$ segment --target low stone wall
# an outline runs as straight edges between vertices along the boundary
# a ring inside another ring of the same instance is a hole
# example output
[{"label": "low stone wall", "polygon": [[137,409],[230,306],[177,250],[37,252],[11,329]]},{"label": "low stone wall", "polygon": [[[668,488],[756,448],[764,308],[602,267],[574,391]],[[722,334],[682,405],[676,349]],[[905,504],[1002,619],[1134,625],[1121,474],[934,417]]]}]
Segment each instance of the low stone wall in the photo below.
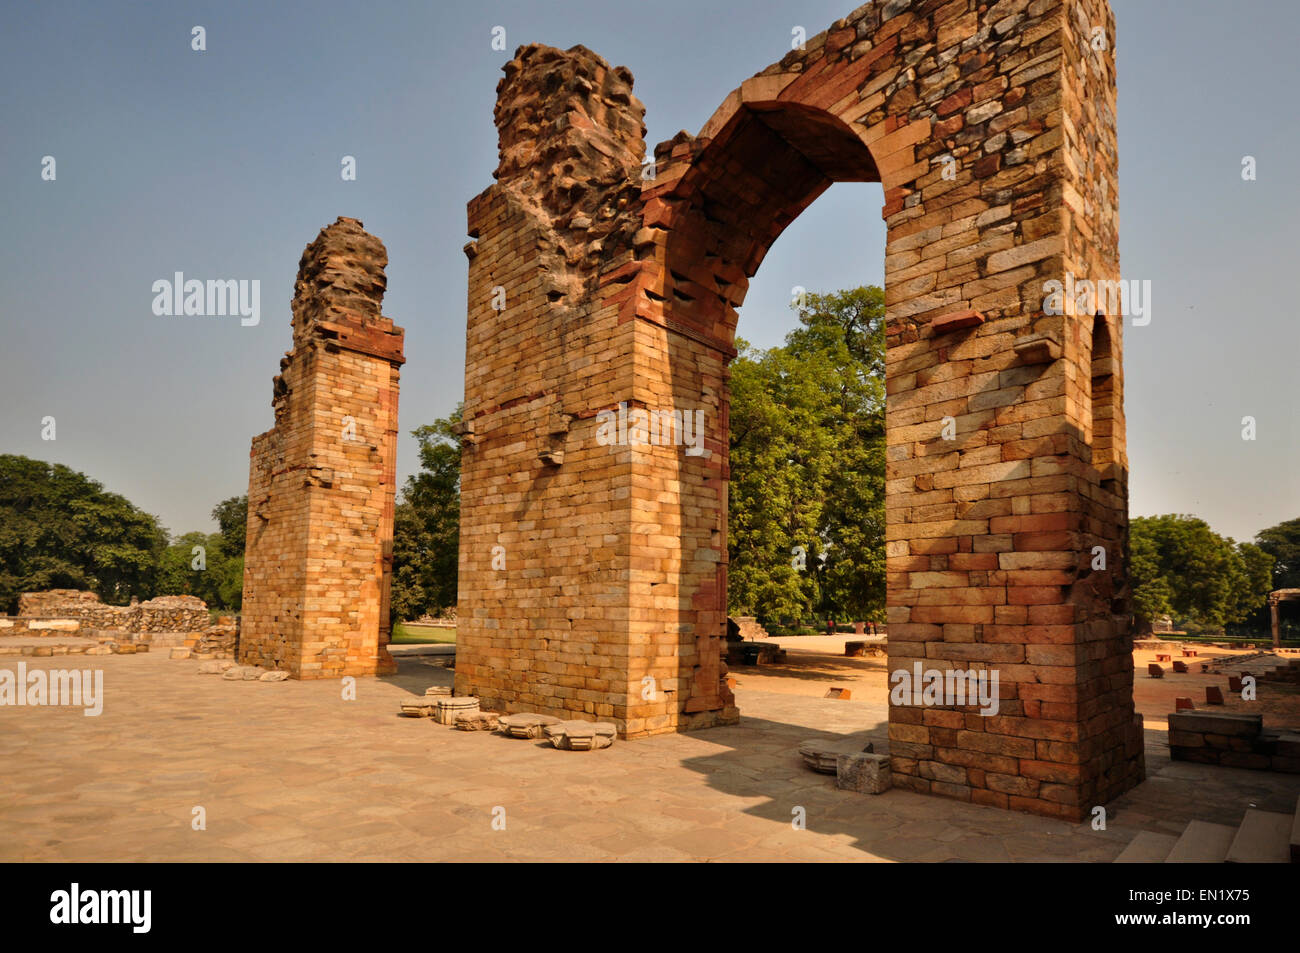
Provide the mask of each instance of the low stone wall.
[{"label": "low stone wall", "polygon": [[163,596],[128,606],[115,606],[103,604],[95,593],[72,590],[51,590],[46,592],[24,593],[19,596],[19,613],[12,626],[0,626],[0,629],[16,629],[23,621],[31,632],[47,628],[62,629],[63,634],[76,630],[55,625],[35,625],[37,621],[44,622],[77,621],[82,629],[110,629],[136,633],[206,630],[212,621],[206,605],[201,599],[190,596]]},{"label": "low stone wall", "polygon": [[0,636],[27,636],[31,637],[50,636],[65,636],[83,634],[85,628],[79,619],[71,618],[43,618],[0,617]]},{"label": "low stone wall", "polygon": [[61,615],[64,610],[83,605],[87,607],[103,606],[99,596],[92,591],[64,589],[55,589],[46,591],[21,593],[18,598],[18,615],[22,617],[49,617]]},{"label": "low stone wall", "polygon": [[1300,733],[1263,729],[1261,714],[1197,711],[1180,711],[1168,715],[1169,730],[1168,735],[1172,759],[1207,764],[1290,773],[1300,773]]},{"label": "low stone wall", "polygon": [[[192,596],[165,596],[124,607],[104,605],[94,593],[71,590],[52,590],[47,592],[22,594],[19,599],[20,615],[16,617],[0,617],[0,636],[83,638],[98,641],[105,651],[126,654],[149,651],[150,647],[170,649],[175,657],[196,657],[202,659],[234,658],[238,651],[240,619],[234,616],[220,616],[214,625],[204,602]],[[35,649],[33,645],[9,644],[0,654],[49,655],[53,648]],[[65,645],[53,654],[76,653],[86,648],[72,649]]]},{"label": "low stone wall", "polygon": [[116,654],[118,650],[113,644],[102,644],[96,645],[89,642],[69,643],[54,643],[47,645],[23,644],[6,644],[0,641],[0,656],[50,657],[68,655],[101,655]]}]

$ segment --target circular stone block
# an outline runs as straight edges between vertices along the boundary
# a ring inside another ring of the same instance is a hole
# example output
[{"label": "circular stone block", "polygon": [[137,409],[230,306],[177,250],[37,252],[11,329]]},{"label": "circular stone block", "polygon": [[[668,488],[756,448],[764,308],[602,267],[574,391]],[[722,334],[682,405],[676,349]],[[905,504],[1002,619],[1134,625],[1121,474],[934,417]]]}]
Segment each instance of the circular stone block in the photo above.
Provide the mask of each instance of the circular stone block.
[{"label": "circular stone block", "polygon": [[458,714],[479,711],[479,698],[472,696],[453,696],[436,698],[436,705],[435,720],[440,724],[455,726]]},{"label": "circular stone block", "polygon": [[815,740],[801,742],[798,747],[798,751],[807,766],[816,772],[833,775],[837,774],[837,762],[842,749],[824,741]]},{"label": "circular stone block", "polygon": [[547,715],[527,713],[517,713],[499,717],[499,723],[501,729],[507,736],[515,738],[534,739],[542,737],[546,727],[561,724],[563,719]]}]

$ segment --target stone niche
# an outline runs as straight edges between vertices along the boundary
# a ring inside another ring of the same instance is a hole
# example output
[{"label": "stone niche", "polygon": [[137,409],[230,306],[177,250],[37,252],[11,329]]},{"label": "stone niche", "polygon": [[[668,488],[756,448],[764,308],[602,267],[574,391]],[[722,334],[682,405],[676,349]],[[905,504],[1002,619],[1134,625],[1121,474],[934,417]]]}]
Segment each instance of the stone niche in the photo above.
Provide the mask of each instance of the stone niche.
[{"label": "stone niche", "polygon": [[[888,596],[890,669],[997,669],[999,714],[984,717],[972,704],[890,707],[891,776],[895,787],[1078,820],[1142,778],[1142,724],[1133,707],[1120,313],[1108,301],[1047,300],[1049,287],[1119,279],[1114,18],[1105,0],[893,0],[865,5],[734,89],[700,131],[660,144],[644,169],[643,114],[629,73],[583,48],[522,47],[505,67],[495,111],[501,145],[495,183],[469,203],[467,346],[456,690],[495,710],[604,718],[627,737],[734,722],[738,716],[721,657],[726,631],[729,374],[738,316],[750,280],[781,230],[835,181],[880,182],[886,227]],[[691,453],[678,441],[610,442],[601,429],[612,414],[703,413]],[[1106,551],[1105,569],[1093,569],[1096,546]]]},{"label": "stone niche", "polygon": [[398,396],[404,332],[381,314],[387,260],[386,247],[355,219],[339,218],[308,245],[301,259],[292,306],[293,347],[284,358],[273,388],[275,428],[252,439],[240,662],[285,671],[297,679],[390,673],[396,669],[388,650]]}]

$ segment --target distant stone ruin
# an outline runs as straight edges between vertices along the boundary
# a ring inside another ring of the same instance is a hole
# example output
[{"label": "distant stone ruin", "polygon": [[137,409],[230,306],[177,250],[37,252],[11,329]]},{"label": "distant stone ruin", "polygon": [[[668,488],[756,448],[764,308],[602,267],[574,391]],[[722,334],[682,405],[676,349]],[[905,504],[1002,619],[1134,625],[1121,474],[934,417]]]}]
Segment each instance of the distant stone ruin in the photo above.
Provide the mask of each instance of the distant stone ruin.
[{"label": "distant stone ruin", "polygon": [[251,666],[287,671],[293,678],[321,678],[394,672],[395,665],[387,650],[396,464],[395,460],[400,366],[403,362],[404,331],[382,314],[387,249],[355,219],[339,218],[308,245],[301,259],[292,306],[293,347],[282,360],[273,386],[274,428],[252,439],[240,661]]},{"label": "distant stone ruin", "polygon": [[[97,594],[90,591],[60,589],[20,594],[17,620],[21,622],[20,627],[32,633],[43,631],[74,632],[88,630],[115,630],[127,633],[163,633],[201,631],[208,629],[211,619],[206,603],[194,596],[163,596],[127,606],[114,606],[103,603]],[[76,621],[77,627],[42,626],[41,621]]]}]

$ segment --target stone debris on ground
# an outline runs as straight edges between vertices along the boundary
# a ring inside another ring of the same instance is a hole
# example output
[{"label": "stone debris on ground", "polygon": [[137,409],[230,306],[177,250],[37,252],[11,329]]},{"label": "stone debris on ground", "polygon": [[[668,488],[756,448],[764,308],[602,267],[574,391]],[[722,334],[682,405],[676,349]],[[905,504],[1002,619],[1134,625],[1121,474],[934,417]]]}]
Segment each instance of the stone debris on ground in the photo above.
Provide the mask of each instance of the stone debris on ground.
[{"label": "stone debris on ground", "polygon": [[[283,681],[289,679],[289,672],[282,670],[269,670],[254,666],[242,666],[233,664],[221,671],[222,679],[229,681],[261,681],[272,682]],[[209,669],[205,672],[212,672],[215,670]]]},{"label": "stone debris on ground", "polygon": [[499,725],[502,733],[510,737],[524,739],[536,739],[542,737],[546,727],[561,724],[562,719],[554,716],[530,713],[517,713],[503,716],[499,719]]},{"label": "stone debris on ground", "polygon": [[400,714],[406,717],[422,718],[435,716],[438,699],[427,695],[402,701],[400,705]]},{"label": "stone debris on ground", "polygon": [[498,727],[499,713],[488,711],[477,711],[462,711],[457,713],[454,727],[459,730],[468,731],[492,731]]},{"label": "stone debris on ground", "polygon": [[798,747],[798,753],[808,767],[819,773],[828,774],[835,774],[837,770],[837,761],[840,751],[834,748],[829,747],[826,742],[819,740],[802,741]]},{"label": "stone debris on ground", "polygon": [[890,760],[888,756],[865,752],[839,754],[836,764],[836,788],[866,794],[881,794],[891,786]]},{"label": "stone debris on ground", "polygon": [[593,750],[608,747],[613,744],[618,729],[614,724],[605,722],[590,722],[578,720],[567,720],[559,723],[545,726],[543,731],[554,747],[563,750]]},{"label": "stone debris on ground", "polygon": [[859,750],[857,739],[812,739],[801,742],[797,749],[799,755],[811,770],[825,774],[837,774],[838,757],[845,754],[874,754],[874,744],[869,742]]}]

